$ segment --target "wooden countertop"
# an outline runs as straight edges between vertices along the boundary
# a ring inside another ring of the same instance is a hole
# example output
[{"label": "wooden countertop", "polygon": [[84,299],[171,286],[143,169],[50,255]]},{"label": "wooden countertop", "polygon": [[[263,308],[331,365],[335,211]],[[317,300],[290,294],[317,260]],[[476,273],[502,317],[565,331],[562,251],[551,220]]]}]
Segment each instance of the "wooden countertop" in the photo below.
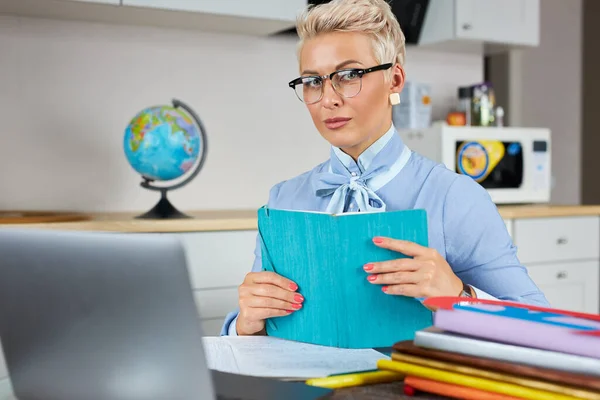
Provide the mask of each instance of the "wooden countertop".
[{"label": "wooden countertop", "polygon": [[[141,213],[100,213],[88,215],[86,219],[73,222],[40,223],[26,224],[0,224],[0,227],[12,227],[96,231],[133,232],[143,233],[164,232],[232,231],[237,230],[257,230],[256,210],[216,210],[214,211],[191,211],[186,213],[194,217],[189,219],[155,220],[137,219],[133,218]],[[600,205],[586,206],[522,205],[518,206],[498,206],[499,211],[503,219],[554,217],[579,216],[587,216],[600,215]]]}]

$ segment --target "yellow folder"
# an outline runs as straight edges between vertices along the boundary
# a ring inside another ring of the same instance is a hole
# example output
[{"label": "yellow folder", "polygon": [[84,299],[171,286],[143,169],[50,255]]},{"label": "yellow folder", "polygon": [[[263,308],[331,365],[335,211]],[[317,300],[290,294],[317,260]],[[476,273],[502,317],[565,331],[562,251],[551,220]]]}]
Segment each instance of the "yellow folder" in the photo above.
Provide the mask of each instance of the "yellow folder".
[{"label": "yellow folder", "polygon": [[442,370],[499,381],[506,382],[541,390],[559,393],[583,399],[592,400],[600,400],[600,393],[561,385],[557,383],[548,382],[527,378],[523,378],[518,376],[486,370],[448,362],[398,353],[392,353],[392,360],[415,364]]},{"label": "yellow folder", "polygon": [[516,384],[498,381],[485,378],[470,376],[459,373],[446,371],[424,366],[398,361],[382,359],[378,363],[378,368],[384,370],[400,372],[409,375],[427,378],[435,380],[474,388],[533,400],[580,400],[582,398],[533,388],[521,386]]}]

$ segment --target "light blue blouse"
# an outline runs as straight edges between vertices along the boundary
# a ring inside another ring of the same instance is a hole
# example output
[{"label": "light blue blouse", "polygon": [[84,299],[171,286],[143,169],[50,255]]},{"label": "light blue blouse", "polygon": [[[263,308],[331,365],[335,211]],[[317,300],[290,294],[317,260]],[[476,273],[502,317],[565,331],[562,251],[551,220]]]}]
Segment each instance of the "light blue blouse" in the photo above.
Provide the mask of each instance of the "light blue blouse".
[{"label": "light blue blouse", "polygon": [[[456,173],[410,150],[404,143],[393,126],[384,135],[360,155],[357,162],[338,148],[332,147],[329,160],[309,171],[294,178],[278,183],[271,189],[267,205],[271,208],[316,211],[341,212],[425,209],[428,216],[429,246],[436,249],[447,261],[459,278],[474,288],[478,297],[515,301],[548,306],[548,301],[529,276],[527,271],[517,258],[516,251],[504,222],[486,190],[471,178]],[[236,335],[235,322],[239,310],[234,310],[226,318],[220,335]],[[260,271],[262,266],[259,241],[257,236],[254,264],[251,271]]]}]

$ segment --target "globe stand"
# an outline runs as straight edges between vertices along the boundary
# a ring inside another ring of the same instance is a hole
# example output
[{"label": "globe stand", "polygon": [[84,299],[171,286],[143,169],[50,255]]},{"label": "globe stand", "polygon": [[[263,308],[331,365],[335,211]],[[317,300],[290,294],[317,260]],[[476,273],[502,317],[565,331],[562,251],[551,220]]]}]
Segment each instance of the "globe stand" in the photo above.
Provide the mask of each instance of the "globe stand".
[{"label": "globe stand", "polygon": [[181,212],[175,208],[167,198],[167,191],[174,190],[183,187],[196,177],[203,165],[207,154],[207,143],[205,129],[198,115],[189,107],[184,103],[173,98],[172,103],[175,108],[180,107],[184,109],[192,118],[198,126],[201,139],[201,154],[198,162],[192,173],[184,180],[179,183],[166,187],[160,187],[151,185],[154,180],[144,177],[140,185],[147,190],[160,191],[161,196],[160,199],[152,209],[145,213],[135,217],[138,219],[177,219],[194,218]]},{"label": "globe stand", "polygon": [[141,219],[178,219],[193,218],[183,213],[173,206],[171,202],[167,199],[167,190],[162,190],[160,199],[152,209],[145,213],[136,217],[136,218]]}]

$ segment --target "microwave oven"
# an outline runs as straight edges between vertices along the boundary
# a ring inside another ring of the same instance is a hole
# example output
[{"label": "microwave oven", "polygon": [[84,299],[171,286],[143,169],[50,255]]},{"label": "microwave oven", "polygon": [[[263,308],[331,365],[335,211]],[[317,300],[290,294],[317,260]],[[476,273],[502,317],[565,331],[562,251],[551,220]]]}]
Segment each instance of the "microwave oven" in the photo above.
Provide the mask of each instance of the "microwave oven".
[{"label": "microwave oven", "polygon": [[550,129],[544,128],[493,127],[453,126],[442,123],[437,123],[426,129],[408,130],[400,130],[399,134],[407,146],[412,150],[432,160],[443,164],[456,173],[467,175],[483,186],[489,193],[495,204],[545,203],[550,201],[551,183],[551,138]]}]

